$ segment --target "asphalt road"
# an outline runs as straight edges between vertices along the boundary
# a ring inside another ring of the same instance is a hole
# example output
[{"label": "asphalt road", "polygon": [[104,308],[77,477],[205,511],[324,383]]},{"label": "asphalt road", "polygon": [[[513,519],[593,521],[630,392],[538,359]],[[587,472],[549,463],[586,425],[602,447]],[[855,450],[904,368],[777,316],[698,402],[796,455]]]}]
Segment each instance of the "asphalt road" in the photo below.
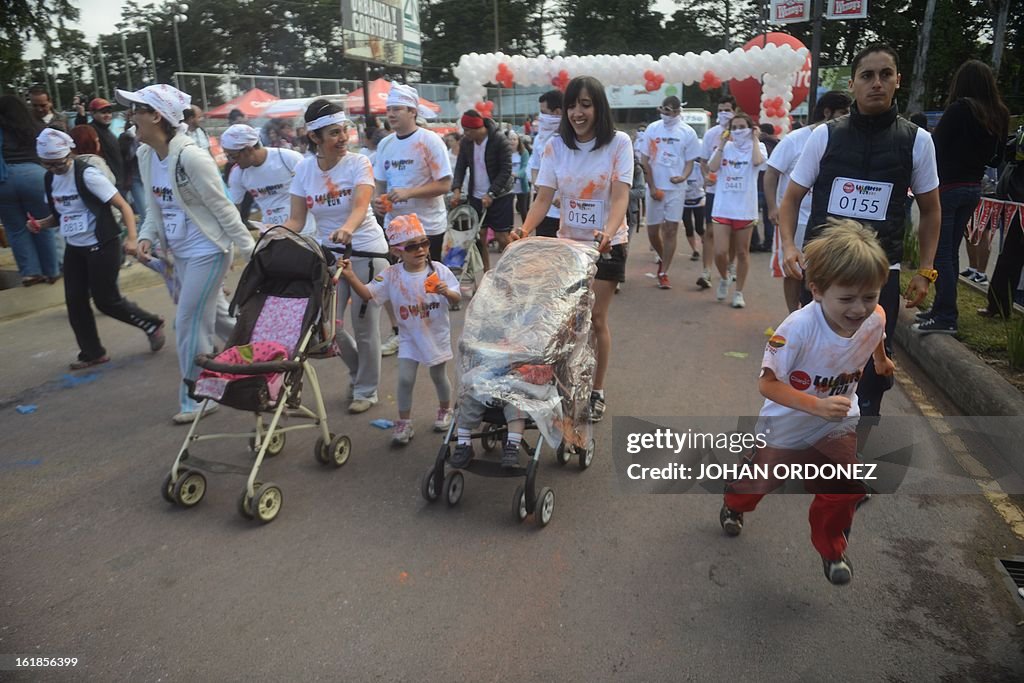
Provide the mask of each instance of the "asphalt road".
[{"label": "asphalt road", "polygon": [[[75,349],[64,311],[57,309],[0,325],[4,348],[0,394],[0,654],[79,658],[76,669],[1,674],[31,680],[633,681],[1020,680],[1024,677],[1020,612],[995,568],[995,558],[1024,554],[1024,547],[981,495],[878,495],[858,513],[850,554],[855,564],[854,583],[841,589],[828,584],[809,540],[806,495],[770,496],[748,519],[741,538],[726,538],[718,525],[718,495],[630,495],[622,492],[610,452],[612,419],[597,427],[598,455],[589,471],[559,467],[548,450],[539,479],[556,492],[554,518],[547,528],[512,521],[512,482],[468,477],[463,501],[455,509],[422,501],[417,482],[441,442],[430,430],[434,410],[433,387],[423,372],[416,390],[416,437],[406,450],[389,448],[389,434],[368,425],[376,417],[394,418],[395,359],[385,359],[380,404],[362,417],[345,414],[346,374],[339,360],[317,361],[333,431],[351,434],[355,450],[345,468],[327,470],[313,460],[313,431],[290,435],[284,454],[265,465],[261,479],[279,483],[285,500],[279,519],[264,527],[242,519],[235,509],[243,478],[211,475],[205,500],[193,510],[174,508],[158,492],[186,430],[169,423],[176,408],[177,365],[172,345],[152,356],[141,334],[104,317],[99,327],[114,361],[98,370],[93,381],[69,385],[64,376]],[[755,383],[766,329],[785,317],[781,291],[767,276],[767,256],[757,254],[745,310],[733,310],[692,286],[698,267],[679,259],[670,292],[655,290],[645,241],[637,240],[629,264],[629,280],[613,305],[614,359],[607,386],[610,416],[703,416],[756,414],[761,402]],[[248,463],[242,441],[196,446],[194,454]],[[202,423],[208,429],[245,429],[250,417],[224,408]],[[132,294],[139,303],[172,316],[165,290],[155,287]],[[886,398],[886,414],[918,413],[898,387]],[[37,412],[21,416],[14,406],[35,403]]]}]

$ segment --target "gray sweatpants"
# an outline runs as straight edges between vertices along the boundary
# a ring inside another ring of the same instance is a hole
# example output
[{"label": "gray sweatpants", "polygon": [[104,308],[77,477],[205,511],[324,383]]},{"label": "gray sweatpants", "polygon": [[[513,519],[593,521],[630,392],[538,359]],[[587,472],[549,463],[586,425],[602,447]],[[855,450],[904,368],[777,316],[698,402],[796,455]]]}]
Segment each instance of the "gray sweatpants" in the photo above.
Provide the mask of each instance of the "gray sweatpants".
[{"label": "gray sweatpants", "polygon": [[[397,399],[398,409],[400,413],[411,411],[413,400],[412,396],[420,363],[415,360],[407,358],[398,358],[398,384]],[[450,402],[451,394],[451,386],[447,374],[447,363],[443,362],[429,367],[429,374],[434,384],[437,394],[439,403],[445,403]]]},{"label": "gray sweatpants", "polygon": [[[234,319],[228,316],[228,303],[224,294],[222,285],[230,264],[230,256],[226,252],[192,258],[178,258],[175,262],[175,275],[181,287],[175,321],[176,338],[179,366],[182,378],[195,379],[201,370],[193,362],[197,354],[213,352],[215,335],[225,338],[231,331],[234,325]],[[178,391],[181,412],[191,412],[198,409],[198,404],[189,397],[187,387],[182,383]]]},{"label": "gray sweatpants", "polygon": [[[352,291],[346,280],[342,279],[338,284],[337,295],[337,318],[340,324],[344,319],[344,314],[351,298],[351,322],[354,336],[342,328],[338,328],[337,341],[341,357],[348,368],[353,386],[354,399],[376,399],[381,365],[381,342],[379,324],[381,306],[371,301],[366,303],[365,314],[359,315],[365,301]],[[370,265],[372,259],[375,276],[379,274],[390,264],[383,258],[351,257],[352,270],[363,283],[370,282]]]},{"label": "gray sweatpants", "polygon": [[[466,395],[459,403],[458,412],[457,427],[462,429],[475,430],[480,426],[486,409],[486,404]],[[517,419],[525,419],[528,415],[509,403],[505,403],[503,407],[503,414],[507,423]]]}]

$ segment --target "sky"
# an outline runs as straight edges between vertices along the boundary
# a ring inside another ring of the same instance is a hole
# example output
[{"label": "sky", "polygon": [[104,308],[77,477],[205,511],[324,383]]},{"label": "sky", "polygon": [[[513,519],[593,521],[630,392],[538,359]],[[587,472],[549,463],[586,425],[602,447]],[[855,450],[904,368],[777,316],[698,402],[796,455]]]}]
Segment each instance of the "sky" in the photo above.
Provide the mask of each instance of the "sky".
[{"label": "sky", "polygon": [[[121,21],[121,13],[126,0],[71,0],[80,10],[80,18],[78,23],[69,25],[84,32],[87,41],[94,43],[100,34],[113,32],[115,24]],[[654,9],[669,16],[680,7],[676,0],[655,0]],[[28,47],[26,55],[28,59],[38,59],[42,53],[42,45],[34,40]],[[548,38],[547,46],[550,51],[557,52],[564,48],[564,42],[559,38]],[[140,0],[140,5],[154,5],[156,0]]]}]

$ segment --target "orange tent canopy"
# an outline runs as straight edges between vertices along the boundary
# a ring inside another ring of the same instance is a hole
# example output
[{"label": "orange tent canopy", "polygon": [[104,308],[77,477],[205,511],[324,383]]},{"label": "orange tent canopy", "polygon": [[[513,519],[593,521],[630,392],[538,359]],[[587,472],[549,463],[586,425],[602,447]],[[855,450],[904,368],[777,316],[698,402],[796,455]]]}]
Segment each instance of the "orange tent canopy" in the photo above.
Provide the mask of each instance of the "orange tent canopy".
[{"label": "orange tent canopy", "polygon": [[[386,101],[392,86],[391,81],[382,78],[369,82],[369,94],[371,114],[386,114]],[[359,115],[364,114],[364,90],[360,88],[346,95],[345,108],[350,115]],[[440,106],[421,97],[418,103],[436,112],[440,112]]]},{"label": "orange tent canopy", "polygon": [[[240,109],[248,118],[256,118],[264,116],[264,111],[272,102],[276,102],[279,98],[258,88],[254,88],[230,101],[207,112],[206,116],[212,118],[227,118],[233,109]],[[302,114],[298,110],[294,115]]]}]

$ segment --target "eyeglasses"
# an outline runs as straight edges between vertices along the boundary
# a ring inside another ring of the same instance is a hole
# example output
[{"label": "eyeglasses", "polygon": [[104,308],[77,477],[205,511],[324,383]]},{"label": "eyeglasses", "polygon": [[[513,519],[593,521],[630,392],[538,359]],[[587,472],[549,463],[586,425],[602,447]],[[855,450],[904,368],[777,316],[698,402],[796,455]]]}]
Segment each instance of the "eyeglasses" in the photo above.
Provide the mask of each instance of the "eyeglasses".
[{"label": "eyeglasses", "polygon": [[132,103],[131,108],[132,113],[138,112],[151,113],[156,111],[148,105],[137,103]]},{"label": "eyeglasses", "polygon": [[41,165],[45,168],[49,170],[60,170],[66,167],[69,157],[59,160],[51,160],[41,161]]},{"label": "eyeglasses", "polygon": [[430,244],[430,240],[423,240],[421,241],[407,244],[403,246],[405,252],[412,253],[424,248],[429,248]]},{"label": "eyeglasses", "polygon": [[664,106],[660,108],[662,112],[671,115],[677,115],[681,112],[681,108],[670,108]]}]

